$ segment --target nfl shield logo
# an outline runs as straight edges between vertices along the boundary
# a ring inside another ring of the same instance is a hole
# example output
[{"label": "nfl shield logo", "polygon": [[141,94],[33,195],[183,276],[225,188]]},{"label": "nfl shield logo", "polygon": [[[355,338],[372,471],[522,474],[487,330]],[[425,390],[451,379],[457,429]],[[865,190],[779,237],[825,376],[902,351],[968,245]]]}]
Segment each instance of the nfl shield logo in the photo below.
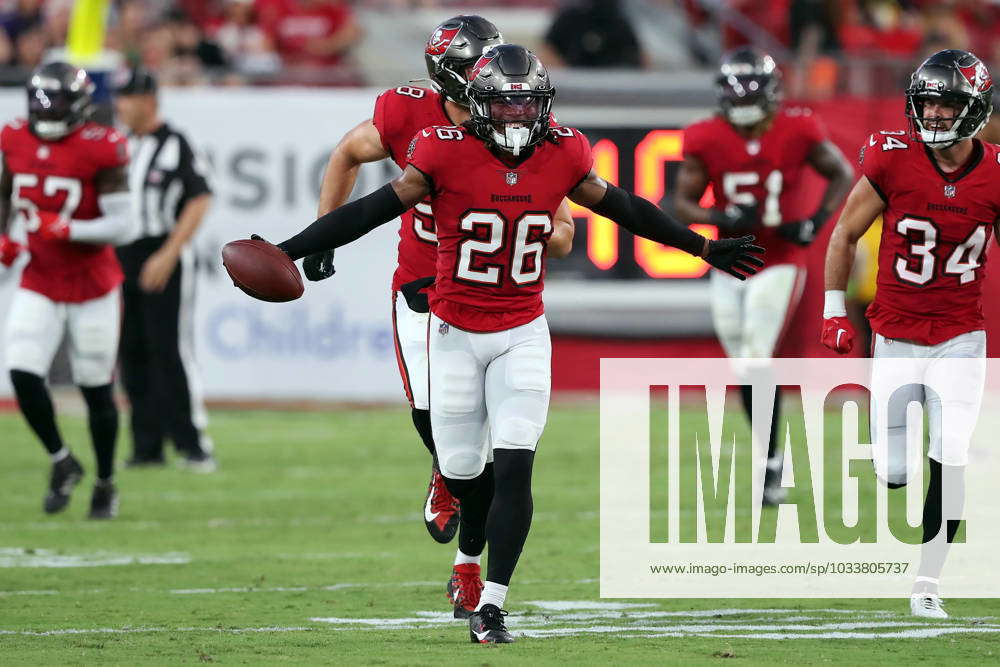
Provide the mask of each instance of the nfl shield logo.
[{"label": "nfl shield logo", "polygon": [[450,329],[449,324],[445,322],[441,322],[439,326],[439,334],[443,336],[443,335],[447,335]]},{"label": "nfl shield logo", "polygon": [[944,196],[950,198],[954,198],[956,195],[956,189],[955,185],[949,184],[944,186]]},{"label": "nfl shield logo", "polygon": [[508,186],[515,186],[518,182],[518,174],[512,171],[508,171],[506,174],[505,179]]}]

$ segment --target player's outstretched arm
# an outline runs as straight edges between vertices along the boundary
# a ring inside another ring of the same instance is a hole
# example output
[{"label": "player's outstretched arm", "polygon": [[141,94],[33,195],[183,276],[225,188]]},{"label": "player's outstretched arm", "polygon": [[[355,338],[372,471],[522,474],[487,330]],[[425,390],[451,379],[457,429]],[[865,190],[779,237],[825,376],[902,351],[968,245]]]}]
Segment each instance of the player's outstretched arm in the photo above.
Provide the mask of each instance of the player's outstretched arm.
[{"label": "player's outstretched arm", "polygon": [[2,172],[0,172],[0,263],[7,267],[11,266],[24,249],[22,245],[10,239],[7,235],[9,230],[11,213],[12,177],[4,159],[2,163]]},{"label": "player's outstretched arm", "polygon": [[430,184],[424,175],[412,166],[408,166],[400,177],[372,193],[335,209],[320,217],[300,233],[277,245],[294,260],[313,254],[340,247],[358,239],[379,226],[392,220],[411,208],[427,196],[431,190]]},{"label": "player's outstretched arm", "polygon": [[389,157],[389,153],[382,144],[381,138],[371,119],[367,119],[350,130],[344,136],[331,153],[322,179],[317,216],[321,216],[343,205],[351,194],[356,181],[359,169],[362,164],[378,161]]},{"label": "player's outstretched arm", "polygon": [[826,290],[834,290],[845,291],[854,261],[857,241],[862,237],[885,208],[885,203],[866,176],[862,176],[851,190],[844,208],[833,230],[826,253],[824,281]]},{"label": "player's outstretched arm", "polygon": [[[331,153],[322,181],[318,209],[318,216],[322,216],[345,203],[353,190],[361,164],[377,161],[389,157],[388,151],[384,148],[378,131],[374,125],[372,119],[367,119],[355,127],[346,134]],[[303,271],[308,280],[315,281],[325,280],[334,274],[334,252],[331,250],[307,256],[303,263]]]},{"label": "player's outstretched arm", "polygon": [[101,217],[85,220],[65,220],[54,214],[40,214],[40,224],[39,233],[47,239],[96,244],[124,244],[134,240],[138,226],[138,219],[132,214],[130,195],[128,189],[127,167],[123,165],[100,170],[95,177],[99,204],[102,213]]},{"label": "player's outstretched arm", "polygon": [[857,241],[862,237],[885,207],[885,203],[866,176],[862,176],[851,191],[846,204],[834,229],[827,250],[825,265],[825,298],[821,342],[830,349],[840,354],[846,354],[853,349],[854,330],[847,318],[845,293],[854,260]]},{"label": "player's outstretched arm", "polygon": [[740,279],[756,273],[763,263],[757,256],[765,250],[752,244],[753,236],[712,241],[694,232],[665,213],[652,203],[605,181],[591,171],[569,195],[570,199],[614,221],[634,234],[661,243],[673,246],[704,259],[711,265]]},{"label": "player's outstretched arm", "polygon": [[749,229],[758,221],[758,210],[756,205],[730,205],[725,211],[712,208],[703,208],[699,203],[709,183],[707,170],[702,162],[696,157],[687,154],[682,163],[675,184],[675,193],[672,203],[674,211],[681,221],[687,224],[713,224],[726,233],[741,233]]},{"label": "player's outstretched arm", "polygon": [[13,179],[4,157],[2,161],[2,172],[0,172],[0,235],[5,236],[9,233],[11,213],[11,201],[13,186]]},{"label": "player's outstretched arm", "polygon": [[815,238],[819,231],[842,202],[850,190],[854,177],[854,171],[842,152],[829,140],[816,144],[807,157],[807,161],[828,183],[816,212],[807,219],[784,224],[779,227],[779,233],[785,238],[801,245],[809,245]]},{"label": "player's outstretched arm", "polygon": [[564,199],[557,210],[553,223],[553,232],[547,244],[547,253],[550,258],[562,258],[568,256],[572,249],[572,244],[575,232],[575,224],[573,220],[568,200]]}]

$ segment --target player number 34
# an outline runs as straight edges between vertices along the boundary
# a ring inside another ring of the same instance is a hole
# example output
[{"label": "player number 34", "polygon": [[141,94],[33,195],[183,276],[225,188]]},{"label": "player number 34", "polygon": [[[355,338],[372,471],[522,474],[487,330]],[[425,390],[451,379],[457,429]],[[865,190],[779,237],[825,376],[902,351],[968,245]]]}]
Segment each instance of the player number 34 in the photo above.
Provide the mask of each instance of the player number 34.
[{"label": "player number 34", "polygon": [[[935,276],[935,266],[937,258],[933,251],[938,243],[938,229],[930,220],[917,218],[904,217],[897,222],[896,231],[910,240],[910,258],[897,256],[894,267],[898,278],[902,281],[918,285],[928,284]],[[944,274],[959,276],[959,284],[965,284],[976,279],[975,270],[981,266],[979,261],[986,242],[986,227],[982,225],[976,228],[962,243],[956,246],[945,263]],[[919,265],[914,266],[913,261],[918,259]]]}]

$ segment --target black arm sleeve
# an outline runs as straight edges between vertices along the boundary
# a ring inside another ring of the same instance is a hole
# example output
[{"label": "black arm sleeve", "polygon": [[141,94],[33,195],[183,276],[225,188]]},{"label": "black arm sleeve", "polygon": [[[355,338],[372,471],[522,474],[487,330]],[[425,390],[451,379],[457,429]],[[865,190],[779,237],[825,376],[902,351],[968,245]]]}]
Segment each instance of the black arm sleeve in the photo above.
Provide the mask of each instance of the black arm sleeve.
[{"label": "black arm sleeve", "polygon": [[692,255],[701,257],[705,247],[705,238],[669,216],[652,203],[625,190],[609,183],[604,197],[598,204],[590,208],[594,212],[612,220],[634,234],[657,242],[676,247]]},{"label": "black arm sleeve", "polygon": [[377,227],[396,218],[408,209],[400,200],[390,183],[378,190],[366,196],[344,205],[322,216],[300,233],[278,245],[291,259],[296,260],[311,254],[340,247],[360,238]]}]

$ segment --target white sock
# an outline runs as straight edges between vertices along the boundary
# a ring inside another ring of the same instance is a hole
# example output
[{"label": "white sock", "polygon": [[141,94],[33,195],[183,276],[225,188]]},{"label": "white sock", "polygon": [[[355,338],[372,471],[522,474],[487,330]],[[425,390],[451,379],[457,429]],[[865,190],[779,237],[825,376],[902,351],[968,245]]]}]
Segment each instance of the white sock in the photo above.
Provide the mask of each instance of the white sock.
[{"label": "white sock", "polygon": [[456,554],[454,565],[471,564],[479,565],[481,560],[481,555],[471,556],[465,554],[459,549]]},{"label": "white sock", "polygon": [[481,610],[485,604],[492,604],[502,609],[504,604],[508,586],[501,585],[487,580],[484,585],[476,611]]},{"label": "white sock", "polygon": [[50,454],[50,457],[53,464],[57,463],[68,457],[70,453],[67,447],[64,447],[54,454]]}]

